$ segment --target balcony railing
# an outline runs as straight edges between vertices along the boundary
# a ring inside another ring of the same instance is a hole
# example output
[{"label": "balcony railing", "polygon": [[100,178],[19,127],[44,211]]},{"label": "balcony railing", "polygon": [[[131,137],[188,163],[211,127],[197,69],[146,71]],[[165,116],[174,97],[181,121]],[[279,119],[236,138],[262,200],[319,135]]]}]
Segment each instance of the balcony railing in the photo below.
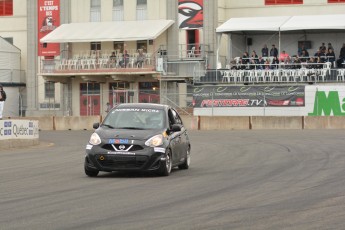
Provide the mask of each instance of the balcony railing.
[{"label": "balcony railing", "polygon": [[105,57],[105,56],[76,57],[69,59],[65,58],[61,59],[42,60],[41,73],[83,73],[106,72],[120,72],[127,71],[136,72],[155,71],[155,58],[151,54],[147,53],[141,56],[134,54],[130,55],[125,58],[121,55]]}]

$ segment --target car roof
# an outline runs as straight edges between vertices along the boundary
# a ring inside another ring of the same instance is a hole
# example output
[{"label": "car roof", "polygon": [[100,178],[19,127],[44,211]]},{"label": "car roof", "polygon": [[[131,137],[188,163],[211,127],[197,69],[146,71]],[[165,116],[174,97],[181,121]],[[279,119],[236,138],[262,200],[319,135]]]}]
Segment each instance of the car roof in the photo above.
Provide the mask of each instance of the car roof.
[{"label": "car roof", "polygon": [[155,109],[167,109],[170,107],[167,105],[160,104],[148,103],[124,103],[117,105],[116,108],[138,108]]}]

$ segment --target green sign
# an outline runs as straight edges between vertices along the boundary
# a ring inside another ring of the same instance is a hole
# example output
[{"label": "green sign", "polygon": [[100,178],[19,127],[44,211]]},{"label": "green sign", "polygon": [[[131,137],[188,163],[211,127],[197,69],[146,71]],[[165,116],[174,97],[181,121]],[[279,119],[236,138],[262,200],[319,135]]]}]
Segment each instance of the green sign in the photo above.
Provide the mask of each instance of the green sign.
[{"label": "green sign", "polygon": [[317,91],[315,95],[314,105],[314,109],[312,113],[308,113],[309,116],[330,116],[333,111],[333,116],[345,116],[345,98],[342,99],[342,104],[341,104],[339,96],[338,91],[329,91],[327,96],[325,91]]}]

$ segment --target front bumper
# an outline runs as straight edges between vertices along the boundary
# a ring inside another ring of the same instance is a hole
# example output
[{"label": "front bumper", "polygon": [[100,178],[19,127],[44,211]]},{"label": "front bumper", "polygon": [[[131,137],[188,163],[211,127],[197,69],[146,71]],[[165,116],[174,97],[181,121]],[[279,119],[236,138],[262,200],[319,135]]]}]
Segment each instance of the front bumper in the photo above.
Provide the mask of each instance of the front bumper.
[{"label": "front bumper", "polygon": [[85,162],[85,166],[91,169],[110,172],[111,171],[149,171],[156,170],[160,167],[161,161],[165,161],[165,148],[155,148],[146,146],[142,149],[131,152],[115,151],[110,151],[103,148],[99,146],[90,146],[86,150]]}]

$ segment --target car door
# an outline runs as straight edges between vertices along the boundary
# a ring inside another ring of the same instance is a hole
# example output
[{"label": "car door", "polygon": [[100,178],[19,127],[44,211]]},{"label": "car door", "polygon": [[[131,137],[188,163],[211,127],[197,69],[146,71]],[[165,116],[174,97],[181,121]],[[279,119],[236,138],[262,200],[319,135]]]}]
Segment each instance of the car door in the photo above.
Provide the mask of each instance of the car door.
[{"label": "car door", "polygon": [[176,124],[177,124],[181,127],[181,131],[179,133],[179,140],[178,144],[179,154],[179,158],[180,160],[184,160],[185,159],[188,146],[188,141],[187,131],[183,124],[182,120],[177,112],[173,109],[172,108],[173,112],[174,118]]},{"label": "car door", "polygon": [[169,127],[170,131],[169,130],[170,142],[170,146],[172,153],[172,160],[173,164],[177,164],[180,160],[181,150],[180,141],[181,143],[181,131],[172,131],[171,129],[174,124],[176,124],[175,118],[175,114],[176,112],[171,109],[168,110]]}]

